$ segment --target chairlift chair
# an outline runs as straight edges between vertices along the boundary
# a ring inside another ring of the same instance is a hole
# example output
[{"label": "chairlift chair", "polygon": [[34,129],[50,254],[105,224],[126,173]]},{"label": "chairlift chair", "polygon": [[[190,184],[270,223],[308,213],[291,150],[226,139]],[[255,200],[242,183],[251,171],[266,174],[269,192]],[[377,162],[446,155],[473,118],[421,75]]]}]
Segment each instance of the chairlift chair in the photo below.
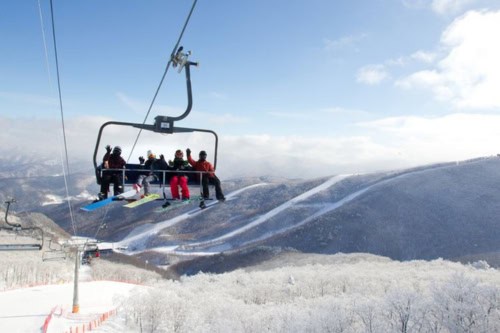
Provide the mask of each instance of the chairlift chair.
[{"label": "chairlift chair", "polygon": [[[36,242],[24,242],[24,241],[17,243],[13,242],[5,243],[0,243],[0,251],[31,251],[33,250],[38,251],[43,248],[44,238],[44,234],[42,229],[38,227],[24,227],[20,224],[16,223],[12,223],[8,221],[8,215],[11,203],[15,202],[15,199],[5,201],[7,207],[5,213],[5,222],[8,226],[0,226],[0,230],[4,230],[10,233],[13,233],[17,236],[22,236],[36,239]],[[29,231],[30,235],[24,235],[22,234]]]},{"label": "chairlift chair", "polygon": [[[114,121],[110,121],[105,123],[100,127],[93,156],[93,162],[97,184],[101,184],[103,176],[106,172],[113,172],[120,171],[123,173],[122,178],[125,185],[131,185],[135,184],[139,176],[145,172],[140,164],[127,163],[124,169],[103,169],[102,164],[98,159],[98,153],[101,142],[101,138],[106,127],[111,125],[131,127],[160,134],[192,133],[197,132],[212,134],[215,142],[213,162],[214,169],[216,169],[217,163],[218,139],[217,133],[212,130],[206,129],[188,128],[175,126],[175,122],[184,119],[190,112],[192,108],[192,92],[190,74],[190,66],[197,66],[198,63],[189,61],[188,58],[191,52],[183,53],[182,45],[173,58],[172,56],[172,62],[174,66],[179,68],[179,73],[184,67],[185,71],[188,103],[186,109],[182,115],[174,117],[160,115],[155,117],[155,124],[134,123]],[[165,170],[146,170],[162,176],[158,179],[149,183],[153,186],[169,186],[168,180],[171,173],[177,171]],[[201,178],[205,176],[203,172],[195,171],[185,171],[189,174],[197,174],[200,182],[191,180],[187,183],[192,186],[201,186]],[[203,203],[203,195],[202,197],[200,205]]]},{"label": "chairlift chair", "polygon": [[53,241],[53,239],[49,239],[49,242],[48,249],[45,250],[42,255],[42,261],[59,261],[64,260],[67,258],[68,252],[63,249],[62,245],[58,243]]}]

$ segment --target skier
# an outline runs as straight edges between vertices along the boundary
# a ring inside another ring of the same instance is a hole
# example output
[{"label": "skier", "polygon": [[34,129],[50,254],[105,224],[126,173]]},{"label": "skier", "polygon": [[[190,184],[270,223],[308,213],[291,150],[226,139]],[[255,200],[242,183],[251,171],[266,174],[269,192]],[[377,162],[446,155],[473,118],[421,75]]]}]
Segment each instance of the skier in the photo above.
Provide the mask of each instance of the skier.
[{"label": "skier", "polygon": [[221,188],[221,183],[217,176],[215,175],[215,171],[211,163],[206,160],[207,154],[204,150],[200,151],[199,156],[199,160],[195,161],[191,156],[191,150],[188,148],[186,151],[189,164],[197,171],[204,172],[201,175],[201,179],[203,191],[203,195],[204,199],[209,199],[209,190],[208,185],[209,183],[215,186],[216,195],[216,199],[220,201],[225,201],[225,198]]},{"label": "skier", "polygon": [[172,198],[175,199],[181,199],[178,186],[180,186],[182,191],[182,199],[186,200],[190,199],[190,195],[189,190],[187,183],[188,182],[186,174],[182,172],[188,170],[189,166],[188,162],[183,159],[183,154],[182,150],[177,150],[175,153],[175,157],[173,161],[169,161],[170,169],[172,170],[181,171],[172,173],[170,183]]},{"label": "skier", "polygon": [[103,158],[103,162],[102,166],[103,170],[103,176],[102,176],[100,193],[98,195],[98,200],[102,200],[108,198],[109,187],[110,183],[114,183],[114,195],[122,194],[124,190],[123,181],[123,172],[120,170],[105,170],[108,169],[124,169],[126,162],[121,156],[122,151],[120,146],[115,146],[112,151],[110,144],[106,146],[106,153]]},{"label": "skier", "polygon": [[158,174],[153,171],[158,170],[168,170],[169,168],[162,154],[159,159],[156,159],[156,155],[150,150],[148,150],[147,155],[148,159],[146,160],[140,155],[139,160],[142,167],[150,171],[139,176],[137,182],[132,187],[139,193],[142,187],[144,187],[144,194],[142,197],[150,195],[150,182],[156,180],[160,179],[163,175],[163,173]]}]

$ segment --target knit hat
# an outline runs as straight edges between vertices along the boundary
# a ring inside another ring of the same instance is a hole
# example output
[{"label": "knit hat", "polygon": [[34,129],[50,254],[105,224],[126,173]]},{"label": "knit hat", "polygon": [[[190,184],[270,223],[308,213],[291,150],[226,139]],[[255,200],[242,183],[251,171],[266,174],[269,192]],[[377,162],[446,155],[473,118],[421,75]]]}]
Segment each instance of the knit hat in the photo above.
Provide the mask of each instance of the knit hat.
[{"label": "knit hat", "polygon": [[148,158],[153,157],[156,155],[151,151],[153,150],[148,150],[147,152],[147,156]]}]

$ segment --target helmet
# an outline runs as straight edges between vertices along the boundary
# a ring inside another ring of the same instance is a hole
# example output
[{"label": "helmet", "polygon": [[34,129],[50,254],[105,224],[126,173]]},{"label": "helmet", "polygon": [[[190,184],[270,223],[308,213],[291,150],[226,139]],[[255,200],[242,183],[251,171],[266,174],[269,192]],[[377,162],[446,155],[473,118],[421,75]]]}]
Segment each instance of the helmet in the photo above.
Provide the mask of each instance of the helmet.
[{"label": "helmet", "polygon": [[121,147],[120,146],[116,146],[115,148],[114,146],[113,153],[113,154],[117,155],[121,155],[122,151]]}]

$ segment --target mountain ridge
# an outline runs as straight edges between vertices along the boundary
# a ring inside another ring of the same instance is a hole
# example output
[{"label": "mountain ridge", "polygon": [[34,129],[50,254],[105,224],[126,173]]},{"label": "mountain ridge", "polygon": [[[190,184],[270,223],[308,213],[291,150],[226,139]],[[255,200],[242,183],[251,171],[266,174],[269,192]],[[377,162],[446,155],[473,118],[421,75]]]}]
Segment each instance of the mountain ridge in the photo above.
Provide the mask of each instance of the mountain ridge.
[{"label": "mountain ridge", "polygon": [[[500,234],[495,218],[500,212],[500,159],[492,156],[465,161],[442,163],[402,170],[358,175],[348,175],[302,180],[287,180],[264,176],[248,179],[223,180],[223,188],[227,196],[236,193],[234,199],[202,212],[193,204],[161,214],[153,212],[161,201],[144,205],[131,210],[122,208],[119,203],[114,203],[105,209],[91,213],[84,213],[78,210],[87,200],[81,193],[95,193],[97,186],[90,175],[80,174],[70,177],[70,193],[80,193],[71,197],[79,234],[119,243],[129,255],[147,258],[162,265],[170,265],[200,256],[209,262],[214,253],[224,252],[236,263],[227,267],[237,267],[238,261],[255,249],[288,249],[294,251],[323,254],[364,252],[400,260],[447,258],[471,258],[479,260],[484,256],[493,263],[497,262]],[[65,202],[42,206],[43,198],[49,194],[64,197],[65,193],[61,176],[34,179],[0,179],[0,185],[16,187],[18,193],[23,193],[29,203],[20,204],[21,210],[42,212],[70,233],[72,227]],[[139,228],[146,231],[139,242],[125,241]]]}]

